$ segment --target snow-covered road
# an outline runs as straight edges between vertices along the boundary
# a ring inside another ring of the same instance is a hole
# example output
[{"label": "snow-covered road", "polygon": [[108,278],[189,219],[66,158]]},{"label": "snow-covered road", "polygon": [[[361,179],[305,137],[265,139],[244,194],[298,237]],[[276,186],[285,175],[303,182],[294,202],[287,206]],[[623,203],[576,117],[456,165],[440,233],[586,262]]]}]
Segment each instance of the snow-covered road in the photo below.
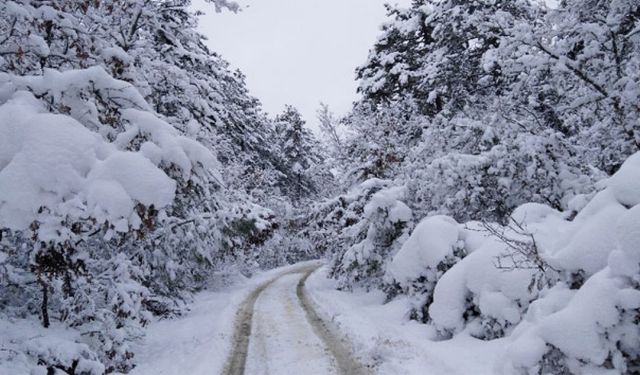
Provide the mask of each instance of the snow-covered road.
[{"label": "snow-covered road", "polygon": [[234,336],[233,350],[226,365],[225,374],[247,374],[251,375],[284,374],[365,374],[369,372],[353,358],[349,351],[349,347],[332,330],[329,324],[320,319],[306,295],[304,284],[307,278],[319,265],[315,264],[295,269],[263,284],[256,288],[243,303],[238,311]]}]

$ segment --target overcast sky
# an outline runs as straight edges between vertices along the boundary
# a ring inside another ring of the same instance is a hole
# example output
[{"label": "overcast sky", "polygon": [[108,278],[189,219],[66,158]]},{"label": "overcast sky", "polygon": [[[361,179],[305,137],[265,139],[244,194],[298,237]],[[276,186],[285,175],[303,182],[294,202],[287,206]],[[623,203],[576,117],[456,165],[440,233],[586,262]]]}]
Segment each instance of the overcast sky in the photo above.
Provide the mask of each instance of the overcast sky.
[{"label": "overcast sky", "polygon": [[200,31],[209,38],[208,45],[246,75],[248,86],[252,94],[260,99],[266,111],[272,114],[280,112],[286,104],[292,104],[300,110],[310,124],[316,123],[315,113],[321,101],[329,104],[333,111],[339,114],[346,112],[356,97],[355,68],[364,62],[371,47],[380,33],[379,26],[385,19],[384,2],[408,4],[409,0],[237,0],[246,7],[238,15],[227,12],[218,14],[202,0],[194,0],[197,9],[205,10],[207,14],[200,18]]}]

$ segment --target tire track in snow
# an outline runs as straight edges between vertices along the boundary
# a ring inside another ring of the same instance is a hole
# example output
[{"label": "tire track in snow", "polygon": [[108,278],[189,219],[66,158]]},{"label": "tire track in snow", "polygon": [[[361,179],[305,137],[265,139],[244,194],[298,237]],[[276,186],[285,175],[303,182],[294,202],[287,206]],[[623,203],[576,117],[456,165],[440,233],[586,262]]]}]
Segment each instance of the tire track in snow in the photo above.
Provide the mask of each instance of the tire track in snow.
[{"label": "tire track in snow", "polygon": [[364,375],[371,374],[370,370],[359,362],[356,359],[346,340],[341,338],[335,327],[321,318],[313,306],[313,304],[307,294],[305,286],[307,280],[316,269],[306,272],[297,285],[296,289],[296,293],[301,304],[306,313],[307,319],[318,337],[320,337],[335,359],[337,363],[339,373],[345,375]]},{"label": "tire track in snow", "polygon": [[283,273],[260,285],[254,290],[249,295],[241,304],[236,315],[235,324],[232,339],[232,350],[223,371],[223,375],[244,375],[249,348],[249,343],[252,330],[252,324],[255,304],[262,292],[283,276],[303,272],[311,272],[320,267],[320,264],[307,265],[302,266],[294,268]]},{"label": "tire track in snow", "polygon": [[[257,287],[244,301],[237,312],[232,345],[232,350],[224,369],[223,375],[245,375],[255,312],[256,302],[262,293],[283,277],[289,275],[300,273],[301,277],[297,284],[292,284],[295,289],[296,302],[304,311],[305,321],[297,322],[311,326],[312,330],[326,348],[329,355],[336,366],[336,370],[339,374],[352,375],[370,374],[370,371],[355,360],[347,343],[340,339],[334,328],[320,318],[307,295],[305,289],[305,283],[308,277],[321,266],[317,263],[311,265],[307,264],[285,272]],[[267,342],[268,338],[260,336],[259,340]]]},{"label": "tire track in snow", "polygon": [[280,277],[279,276],[263,284],[254,290],[241,305],[237,313],[232,342],[232,351],[223,370],[223,374],[228,375],[243,375],[245,371],[246,361],[248,350],[252,324],[254,307],[257,299],[262,292]]}]

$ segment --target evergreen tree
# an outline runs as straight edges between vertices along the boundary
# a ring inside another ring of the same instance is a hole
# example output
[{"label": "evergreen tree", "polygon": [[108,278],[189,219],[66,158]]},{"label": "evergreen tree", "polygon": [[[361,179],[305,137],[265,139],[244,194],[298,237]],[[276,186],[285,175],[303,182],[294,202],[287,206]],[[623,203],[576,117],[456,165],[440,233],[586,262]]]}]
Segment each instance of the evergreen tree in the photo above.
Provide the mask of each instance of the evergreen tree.
[{"label": "evergreen tree", "polygon": [[[129,343],[140,336],[151,314],[172,314],[183,299],[206,285],[214,270],[229,262],[251,265],[253,247],[269,238],[272,216],[245,194],[258,186],[274,196],[277,154],[266,142],[274,132],[256,100],[248,95],[242,74],[230,71],[226,62],[205,48],[188,1],[41,1],[19,0],[0,3],[0,97],[2,148],[0,159],[0,221],[2,248],[16,249],[0,272],[0,300],[5,308],[39,315],[44,326],[62,323],[81,331],[89,346],[74,354],[76,360],[90,361],[108,372],[126,372],[135,364]],[[54,355],[34,359],[50,369],[72,367]],[[29,142],[40,153],[26,154],[5,142]],[[229,174],[229,184],[240,189],[226,189],[221,177],[225,169],[241,171],[238,175]],[[31,195],[42,189],[50,195],[20,198],[15,183]],[[262,166],[267,176],[259,180],[250,174]],[[61,140],[45,149],[43,136]],[[236,7],[231,2],[213,1],[219,7]],[[37,172],[38,168],[47,171],[59,170],[59,176]],[[7,289],[16,275],[23,281]],[[40,129],[36,125],[52,122],[51,127]],[[16,305],[28,299],[39,303]],[[49,135],[56,128],[60,134]]]},{"label": "evergreen tree", "polygon": [[283,164],[281,170],[285,175],[280,185],[286,195],[290,197],[295,205],[304,200],[315,196],[322,191],[322,185],[327,182],[322,179],[330,179],[328,172],[323,168],[324,158],[320,150],[320,145],[311,132],[305,126],[306,122],[302,118],[301,114],[292,106],[288,105],[283,112],[275,118],[275,135]]}]

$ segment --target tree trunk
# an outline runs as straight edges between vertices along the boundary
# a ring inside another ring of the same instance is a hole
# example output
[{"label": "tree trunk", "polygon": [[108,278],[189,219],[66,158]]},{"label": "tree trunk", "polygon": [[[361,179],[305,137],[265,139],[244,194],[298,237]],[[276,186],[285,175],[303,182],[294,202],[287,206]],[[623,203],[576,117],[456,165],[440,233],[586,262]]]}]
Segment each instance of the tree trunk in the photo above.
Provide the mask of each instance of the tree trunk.
[{"label": "tree trunk", "polygon": [[48,328],[50,326],[50,322],[48,312],[48,285],[41,279],[39,279],[39,282],[42,288],[42,302],[41,307],[42,321],[44,328]]}]

